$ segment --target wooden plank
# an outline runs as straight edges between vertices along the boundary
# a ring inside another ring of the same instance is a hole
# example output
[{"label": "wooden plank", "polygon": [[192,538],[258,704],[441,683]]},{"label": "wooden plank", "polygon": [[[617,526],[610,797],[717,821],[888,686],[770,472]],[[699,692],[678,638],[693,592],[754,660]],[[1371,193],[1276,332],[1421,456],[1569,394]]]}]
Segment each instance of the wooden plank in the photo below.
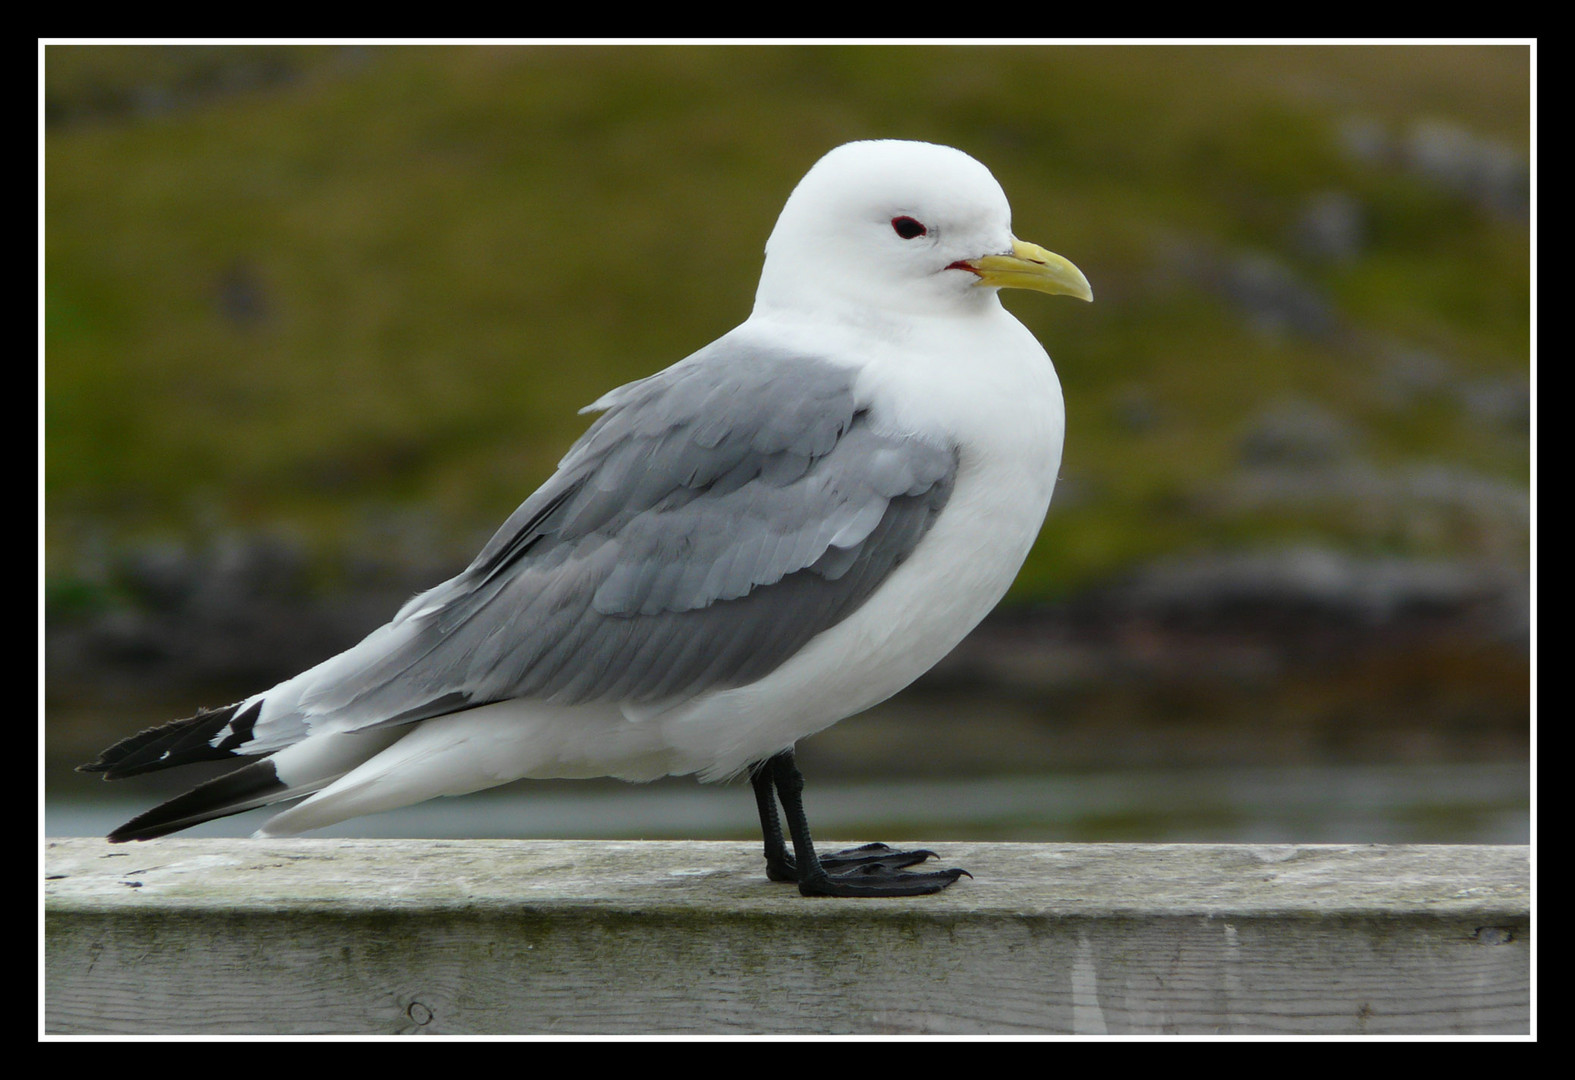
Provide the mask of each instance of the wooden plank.
[{"label": "wooden plank", "polygon": [[939,896],[878,901],[809,899],[764,878],[758,847],[752,843],[354,840],[168,840],[129,846],[72,838],[46,842],[46,1030],[51,1033],[936,1033],[1527,1034],[1530,1026],[1529,852],[1518,846],[933,844],[945,861],[975,874]]}]

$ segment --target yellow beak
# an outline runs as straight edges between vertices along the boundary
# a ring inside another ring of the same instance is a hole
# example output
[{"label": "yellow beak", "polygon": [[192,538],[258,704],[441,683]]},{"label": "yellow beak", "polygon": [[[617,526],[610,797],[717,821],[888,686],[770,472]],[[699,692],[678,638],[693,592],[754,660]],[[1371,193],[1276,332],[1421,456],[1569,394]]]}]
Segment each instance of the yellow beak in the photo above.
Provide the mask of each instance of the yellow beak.
[{"label": "yellow beak", "polygon": [[1014,238],[1012,253],[988,255],[961,263],[980,276],[978,284],[1006,288],[1023,288],[1054,295],[1067,295],[1091,302],[1093,298],[1091,286],[1082,272],[1066,258],[1033,244]]}]

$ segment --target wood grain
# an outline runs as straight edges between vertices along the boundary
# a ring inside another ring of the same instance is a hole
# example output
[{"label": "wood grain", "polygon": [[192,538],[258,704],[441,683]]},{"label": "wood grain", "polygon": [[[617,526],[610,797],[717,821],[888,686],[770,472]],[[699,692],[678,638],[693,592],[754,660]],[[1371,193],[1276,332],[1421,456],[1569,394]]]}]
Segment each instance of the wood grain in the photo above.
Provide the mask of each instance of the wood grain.
[{"label": "wood grain", "polygon": [[754,844],[681,842],[165,839],[133,846],[64,838],[45,842],[45,1032],[63,1034],[635,1033],[1526,1034],[1530,1026],[1529,851],[1523,846],[930,844],[975,875],[937,896],[873,901],[809,899],[767,880]]}]

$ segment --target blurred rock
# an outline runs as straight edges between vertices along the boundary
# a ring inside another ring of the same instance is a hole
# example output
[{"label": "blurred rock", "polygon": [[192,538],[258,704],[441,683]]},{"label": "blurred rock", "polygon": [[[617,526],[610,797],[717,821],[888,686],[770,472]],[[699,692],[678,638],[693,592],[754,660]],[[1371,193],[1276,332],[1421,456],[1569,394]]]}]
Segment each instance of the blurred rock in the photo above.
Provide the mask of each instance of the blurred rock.
[{"label": "blurred rock", "polygon": [[1347,262],[1355,260],[1364,252],[1368,241],[1368,225],[1366,209],[1355,198],[1343,192],[1331,191],[1315,194],[1307,199],[1297,216],[1292,228],[1292,242],[1298,253],[1307,258],[1325,262]]},{"label": "blurred rock", "polygon": [[1510,378],[1484,377],[1459,384],[1455,389],[1457,399],[1476,422],[1510,431],[1529,433],[1530,423],[1530,404],[1529,381]]},{"label": "blurred rock", "polygon": [[307,555],[301,541],[278,536],[241,537],[230,533],[199,553],[175,542],[157,542],[135,547],[123,558],[116,571],[122,584],[147,610],[189,613],[200,608],[215,611],[255,602],[279,602],[299,599],[306,591]]},{"label": "blurred rock", "polygon": [[154,119],[181,110],[216,104],[234,96],[285,87],[306,76],[365,63],[366,46],[327,48],[289,44],[265,45],[246,43],[229,45],[183,44],[118,45],[125,54],[140,53],[140,64],[109,65],[95,74],[51,84],[45,92],[43,106],[46,125],[53,130],[72,124]]},{"label": "blurred rock", "polygon": [[1140,386],[1129,386],[1118,393],[1113,403],[1113,411],[1116,422],[1127,431],[1136,434],[1151,430],[1160,422],[1160,412],[1153,395],[1147,388]]},{"label": "blurred rock", "polygon": [[[221,532],[206,543],[153,542],[136,545],[111,558],[86,558],[73,576],[93,586],[98,604],[59,605],[45,611],[45,678],[52,694],[155,692],[158,687],[219,688],[234,694],[249,693],[297,673],[348,647],[386,621],[412,595],[436,584],[464,565],[450,565],[416,543],[422,531],[415,516],[409,544],[396,541],[394,518],[385,524],[380,540],[359,549],[364,553],[340,568],[315,564],[306,544],[292,535]],[[402,563],[396,555],[408,547],[422,554]],[[105,607],[104,597],[119,599]]]},{"label": "blurred rock", "polygon": [[1254,329],[1269,336],[1293,334],[1314,338],[1327,337],[1337,329],[1338,321],[1332,305],[1313,287],[1300,280],[1291,268],[1272,256],[1253,253],[1231,257],[1220,266],[1216,284],[1221,294],[1243,312]]},{"label": "blurred rock", "polygon": [[1418,547],[1443,547],[1474,552],[1480,557],[1520,568],[1529,564],[1529,490],[1516,482],[1443,464],[1425,464],[1386,470],[1356,461],[1317,468],[1279,467],[1246,470],[1218,484],[1202,498],[1211,514],[1253,517],[1268,511],[1338,518],[1342,529],[1376,542],[1401,542]]},{"label": "blurred rock", "polygon": [[1341,330],[1341,320],[1333,304],[1315,287],[1302,280],[1293,268],[1277,257],[1263,252],[1221,252],[1209,243],[1190,237],[1167,235],[1153,246],[1154,260],[1149,287],[1160,291],[1181,287],[1198,287],[1220,298],[1241,314],[1255,332],[1274,338],[1296,335],[1314,338],[1326,338]]},{"label": "blurred rock", "polygon": [[66,682],[188,680],[196,683],[265,680],[286,666],[298,671],[332,653],[325,640],[343,648],[332,620],[309,613],[312,604],[308,555],[303,543],[289,537],[228,534],[199,549],[169,541],[140,544],[111,561],[104,570],[106,594],[123,597],[125,605],[83,614],[46,613],[46,674]]},{"label": "blurred rock", "polygon": [[1346,119],[1339,125],[1338,142],[1348,158],[1370,165],[1388,164],[1393,154],[1393,141],[1385,124],[1381,121],[1370,117],[1354,116]]},{"label": "blurred rock", "polygon": [[1325,464],[1351,458],[1359,438],[1345,420],[1315,403],[1299,400],[1273,406],[1256,419],[1239,443],[1239,457],[1243,464],[1254,467],[1271,466],[1289,466],[1302,467]]},{"label": "blurred rock", "polygon": [[1038,720],[1040,731],[1083,732],[1102,753],[1139,754],[1153,746],[1161,759],[1182,760],[1221,737],[1237,761],[1280,743],[1282,752],[1310,760],[1452,755],[1475,759],[1522,752],[1530,727],[1529,575],[1490,561],[1363,557],[1316,545],[1278,550],[1215,552],[1159,560],[1115,581],[1054,604],[996,611],[919,685],[920,690],[952,695],[953,708],[967,711],[974,701],[1006,702]]},{"label": "blurred rock", "polygon": [[1337,138],[1347,157],[1365,164],[1404,170],[1431,186],[1459,195],[1492,212],[1519,219],[1529,219],[1530,164],[1520,152],[1504,143],[1478,135],[1452,122],[1434,119],[1417,121],[1398,136],[1380,121],[1355,116],[1342,124]]},{"label": "blurred rock", "polygon": [[1444,121],[1430,120],[1417,123],[1406,133],[1402,150],[1404,163],[1414,173],[1441,187],[1465,196],[1490,209],[1517,217],[1529,217],[1529,168],[1527,162],[1510,147]]},{"label": "blurred rock", "polygon": [[1234,610],[1251,608],[1379,626],[1408,615],[1445,613],[1484,604],[1500,609],[1495,631],[1522,641],[1529,638],[1529,624],[1523,621],[1526,608],[1515,599],[1529,590],[1526,576],[1497,565],[1451,560],[1436,561],[1354,556],[1327,548],[1299,547],[1280,551],[1222,554],[1167,560],[1139,572],[1107,598],[1112,607],[1160,618],[1218,621]]},{"label": "blurred rock", "polygon": [[213,287],[214,300],[219,313],[232,325],[243,330],[251,330],[267,321],[272,313],[267,291],[259,271],[252,263],[244,259],[235,259],[219,275]]},{"label": "blurred rock", "polygon": [[1408,408],[1428,398],[1441,395],[1448,390],[1454,377],[1454,367],[1450,362],[1432,352],[1422,349],[1396,345],[1386,350],[1387,354],[1378,369],[1378,390],[1383,399],[1393,407]]},{"label": "blurred rock", "polygon": [[199,586],[200,570],[188,550],[182,545],[172,542],[154,542],[135,548],[125,555],[114,572],[120,583],[144,609],[154,611],[177,611],[184,607]]}]

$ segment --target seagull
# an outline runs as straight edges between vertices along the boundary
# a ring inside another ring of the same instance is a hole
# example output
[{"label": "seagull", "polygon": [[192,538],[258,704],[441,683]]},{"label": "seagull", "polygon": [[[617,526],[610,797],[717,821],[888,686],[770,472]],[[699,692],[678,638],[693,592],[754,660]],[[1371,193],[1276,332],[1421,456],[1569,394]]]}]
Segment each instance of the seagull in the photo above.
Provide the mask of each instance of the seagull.
[{"label": "seagull", "polygon": [[1041,344],[998,300],[1004,287],[1093,300],[1088,279],[1067,259],[1012,236],[1008,199],[988,168],[958,149],[913,141],[851,142],[826,153],[793,189],[769,238],[753,311],[742,325],[667,369],[609,392],[583,411],[599,413],[547,481],[518,507],[462,573],[413,598],[357,645],[259,694],[124,738],[80,769],[116,779],[210,759],[257,758],[126,822],[108,840],[147,840],[255,807],[302,799],[269,819],[255,835],[277,838],[444,795],[460,795],[523,778],[694,775],[707,782],[749,774],[760,815],[769,880],[796,883],[803,896],[896,896],[938,893],[967,872],[909,870],[936,854],[871,844],[819,856],[809,835],[795,743],[892,696],[942,659],[1003,598],[1047,514],[1062,454],[1065,410],[1056,371]]}]

